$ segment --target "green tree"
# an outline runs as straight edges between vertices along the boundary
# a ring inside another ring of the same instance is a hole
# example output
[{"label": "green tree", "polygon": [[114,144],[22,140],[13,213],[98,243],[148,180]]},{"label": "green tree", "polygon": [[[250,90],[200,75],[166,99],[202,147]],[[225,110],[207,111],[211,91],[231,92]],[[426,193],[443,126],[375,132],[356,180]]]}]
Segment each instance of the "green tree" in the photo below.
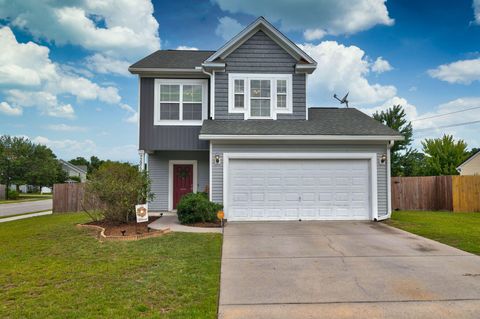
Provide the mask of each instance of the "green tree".
[{"label": "green tree", "polygon": [[382,123],[397,131],[406,138],[402,141],[396,141],[394,145],[391,149],[391,172],[392,176],[407,176],[415,164],[415,159],[419,157],[411,147],[410,147],[413,140],[413,131],[411,122],[407,121],[405,111],[401,105],[394,105],[394,106],[384,111],[374,113],[373,118]]},{"label": "green tree", "polygon": [[74,165],[83,165],[88,167],[90,164],[88,160],[83,157],[77,157],[75,158],[68,161],[68,162]]},{"label": "green tree", "polygon": [[467,151],[467,144],[462,140],[455,141],[453,136],[445,134],[442,138],[426,139],[422,142],[423,151],[425,154],[425,171],[427,175],[437,176],[438,175],[457,175],[458,173],[456,167],[468,158],[469,154]]},{"label": "green tree", "polygon": [[90,164],[88,168],[89,168],[89,174],[100,168],[99,167],[105,162],[104,160],[100,160],[99,158],[95,156],[91,156],[90,159]]},{"label": "green tree", "polygon": [[26,184],[36,186],[50,186],[54,183],[64,180],[65,174],[62,170],[60,165],[52,151],[45,146],[32,143],[30,140],[22,137],[13,137],[5,135],[0,137],[0,183],[4,184],[8,187],[13,184],[17,185],[17,190],[19,185]]}]

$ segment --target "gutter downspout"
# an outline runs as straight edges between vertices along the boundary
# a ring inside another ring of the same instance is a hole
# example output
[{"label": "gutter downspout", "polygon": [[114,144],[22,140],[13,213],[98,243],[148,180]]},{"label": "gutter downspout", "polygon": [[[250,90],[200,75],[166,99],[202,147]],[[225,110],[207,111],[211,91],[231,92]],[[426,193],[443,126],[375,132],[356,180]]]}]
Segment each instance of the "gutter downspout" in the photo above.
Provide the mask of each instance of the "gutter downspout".
[{"label": "gutter downspout", "polygon": [[391,192],[391,149],[394,145],[395,140],[390,140],[387,144],[387,196],[387,215],[383,216],[379,216],[378,221],[389,219],[391,218],[392,211]]},{"label": "gutter downspout", "polygon": [[213,120],[214,116],[214,91],[213,93],[214,87],[214,79],[215,79],[213,70],[212,73],[207,72],[202,66],[202,72],[210,77],[210,116]]}]

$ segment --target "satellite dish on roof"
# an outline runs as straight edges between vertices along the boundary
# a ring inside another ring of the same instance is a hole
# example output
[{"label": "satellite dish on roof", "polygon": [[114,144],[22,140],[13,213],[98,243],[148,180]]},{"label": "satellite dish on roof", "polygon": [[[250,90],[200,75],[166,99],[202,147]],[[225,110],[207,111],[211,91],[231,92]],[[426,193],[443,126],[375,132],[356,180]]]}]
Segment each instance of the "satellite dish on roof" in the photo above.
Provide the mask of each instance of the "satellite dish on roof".
[{"label": "satellite dish on roof", "polygon": [[349,92],[347,92],[347,93],[342,99],[338,98],[338,97],[335,93],[333,97],[338,100],[341,104],[346,104],[347,109],[349,107],[347,98],[349,94]]}]

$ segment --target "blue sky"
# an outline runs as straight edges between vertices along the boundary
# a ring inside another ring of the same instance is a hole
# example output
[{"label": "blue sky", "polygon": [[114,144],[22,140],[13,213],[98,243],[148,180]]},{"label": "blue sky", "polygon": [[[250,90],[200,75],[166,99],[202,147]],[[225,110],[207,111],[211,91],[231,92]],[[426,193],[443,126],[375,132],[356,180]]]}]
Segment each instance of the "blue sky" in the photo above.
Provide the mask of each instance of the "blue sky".
[{"label": "blue sky", "polygon": [[308,106],[337,106],[332,93],[343,94],[350,90],[351,105],[369,113],[397,104],[404,104],[408,116],[413,122],[416,139],[414,145],[419,147],[421,139],[435,137],[448,133],[465,140],[470,147],[480,147],[480,123],[456,126],[451,125],[480,120],[480,0],[442,1],[325,0],[277,1],[275,7],[267,0],[156,1],[138,0],[95,1],[91,0],[47,1],[30,0],[16,1],[0,1],[0,133],[27,137],[51,147],[61,159],[93,155],[110,159],[136,161],[138,136],[137,119],[138,82],[136,77],[127,72],[127,66],[157,49],[216,49],[257,17],[263,15],[318,62],[317,71],[309,77]]}]

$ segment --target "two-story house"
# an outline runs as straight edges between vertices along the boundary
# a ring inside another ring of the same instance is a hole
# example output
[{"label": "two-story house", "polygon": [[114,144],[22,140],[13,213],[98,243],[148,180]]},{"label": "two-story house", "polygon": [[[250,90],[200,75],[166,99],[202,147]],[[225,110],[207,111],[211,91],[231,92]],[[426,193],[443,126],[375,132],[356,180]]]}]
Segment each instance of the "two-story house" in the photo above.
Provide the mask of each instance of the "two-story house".
[{"label": "two-story house", "polygon": [[390,148],[396,140],[404,139],[397,133],[354,108],[308,108],[306,104],[307,77],[313,72],[322,72],[313,59],[261,16],[217,51],[193,51],[159,50],[132,65],[128,70],[139,77],[139,148],[143,163],[146,159],[155,198],[150,204],[151,211],[174,211],[181,197],[187,193],[205,191],[213,201],[223,203],[226,218],[231,221],[264,220],[379,220],[390,217]]}]

